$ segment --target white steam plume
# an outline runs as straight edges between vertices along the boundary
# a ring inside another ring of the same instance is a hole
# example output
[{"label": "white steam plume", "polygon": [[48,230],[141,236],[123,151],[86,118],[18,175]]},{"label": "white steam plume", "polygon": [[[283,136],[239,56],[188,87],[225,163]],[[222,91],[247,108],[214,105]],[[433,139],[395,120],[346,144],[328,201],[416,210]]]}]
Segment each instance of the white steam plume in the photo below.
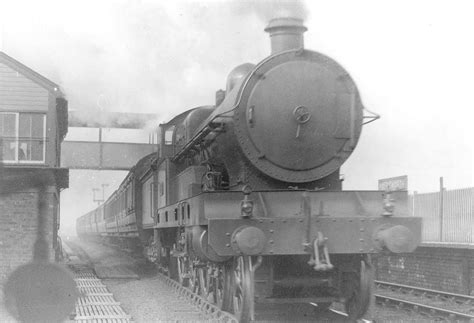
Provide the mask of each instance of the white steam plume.
[{"label": "white steam plume", "polygon": [[243,1],[236,1],[235,4],[240,12],[245,14],[255,14],[265,23],[274,18],[288,17],[297,18],[304,20],[308,19],[309,12],[305,3],[301,0],[245,0]]}]

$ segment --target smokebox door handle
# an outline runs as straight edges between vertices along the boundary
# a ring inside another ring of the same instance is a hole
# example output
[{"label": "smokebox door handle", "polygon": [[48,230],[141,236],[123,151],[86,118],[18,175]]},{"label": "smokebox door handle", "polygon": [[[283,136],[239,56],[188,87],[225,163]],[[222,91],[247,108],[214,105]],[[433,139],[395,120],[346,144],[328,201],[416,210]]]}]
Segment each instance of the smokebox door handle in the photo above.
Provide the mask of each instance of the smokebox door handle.
[{"label": "smokebox door handle", "polygon": [[248,110],[248,114],[247,119],[248,117],[248,123],[250,127],[254,127],[254,112],[255,106],[253,105],[251,106],[250,106]]}]

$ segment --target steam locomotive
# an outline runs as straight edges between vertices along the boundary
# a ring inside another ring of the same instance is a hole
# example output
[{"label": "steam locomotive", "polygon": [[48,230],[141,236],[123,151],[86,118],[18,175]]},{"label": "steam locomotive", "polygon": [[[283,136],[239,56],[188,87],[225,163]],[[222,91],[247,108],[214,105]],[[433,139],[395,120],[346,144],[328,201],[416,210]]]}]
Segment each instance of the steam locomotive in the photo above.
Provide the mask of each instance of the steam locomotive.
[{"label": "steam locomotive", "polygon": [[303,33],[307,30],[300,19],[278,18],[271,21],[265,30],[270,34],[272,54],[257,64],[244,64],[235,68],[227,78],[226,91],[217,91],[215,105],[196,107],[159,126],[159,152],[145,157],[132,169],[116,192],[101,206],[77,220],[77,230],[80,237],[114,237],[134,246],[141,245],[147,257],[175,279],[225,310],[232,312],[243,322],[254,319],[255,303],[313,303],[324,309],[335,301],[343,301],[351,319],[361,318],[369,306],[373,276],[372,256],[382,252],[412,252],[419,243],[421,232],[421,218],[408,216],[407,192],[357,191],[343,191],[340,167],[355,149],[363,125],[369,121],[354,81],[342,67],[329,57],[303,48]]}]

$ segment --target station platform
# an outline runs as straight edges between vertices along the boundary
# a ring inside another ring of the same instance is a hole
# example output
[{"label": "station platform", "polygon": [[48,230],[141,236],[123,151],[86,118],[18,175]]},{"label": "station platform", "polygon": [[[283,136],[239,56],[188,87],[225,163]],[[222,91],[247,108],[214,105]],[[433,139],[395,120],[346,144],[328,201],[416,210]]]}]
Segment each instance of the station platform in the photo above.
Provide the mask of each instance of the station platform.
[{"label": "station platform", "polygon": [[421,243],[420,247],[428,247],[443,248],[462,249],[469,249],[474,250],[474,244],[466,243],[462,243],[444,242],[425,242]]}]

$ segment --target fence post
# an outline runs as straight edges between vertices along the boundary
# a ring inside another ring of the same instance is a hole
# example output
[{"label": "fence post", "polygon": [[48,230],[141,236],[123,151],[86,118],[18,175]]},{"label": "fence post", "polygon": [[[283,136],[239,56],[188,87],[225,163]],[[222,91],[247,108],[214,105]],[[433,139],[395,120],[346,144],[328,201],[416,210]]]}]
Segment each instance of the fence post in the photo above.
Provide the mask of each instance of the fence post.
[{"label": "fence post", "polygon": [[415,216],[416,216],[415,208],[416,204],[416,201],[417,191],[414,191],[413,193],[412,208],[412,214],[410,215]]},{"label": "fence post", "polygon": [[443,184],[443,177],[440,177],[439,182],[440,180],[440,186],[439,209],[439,228],[440,242],[443,242],[443,206],[444,202],[443,197],[444,194],[443,193],[444,189]]}]

